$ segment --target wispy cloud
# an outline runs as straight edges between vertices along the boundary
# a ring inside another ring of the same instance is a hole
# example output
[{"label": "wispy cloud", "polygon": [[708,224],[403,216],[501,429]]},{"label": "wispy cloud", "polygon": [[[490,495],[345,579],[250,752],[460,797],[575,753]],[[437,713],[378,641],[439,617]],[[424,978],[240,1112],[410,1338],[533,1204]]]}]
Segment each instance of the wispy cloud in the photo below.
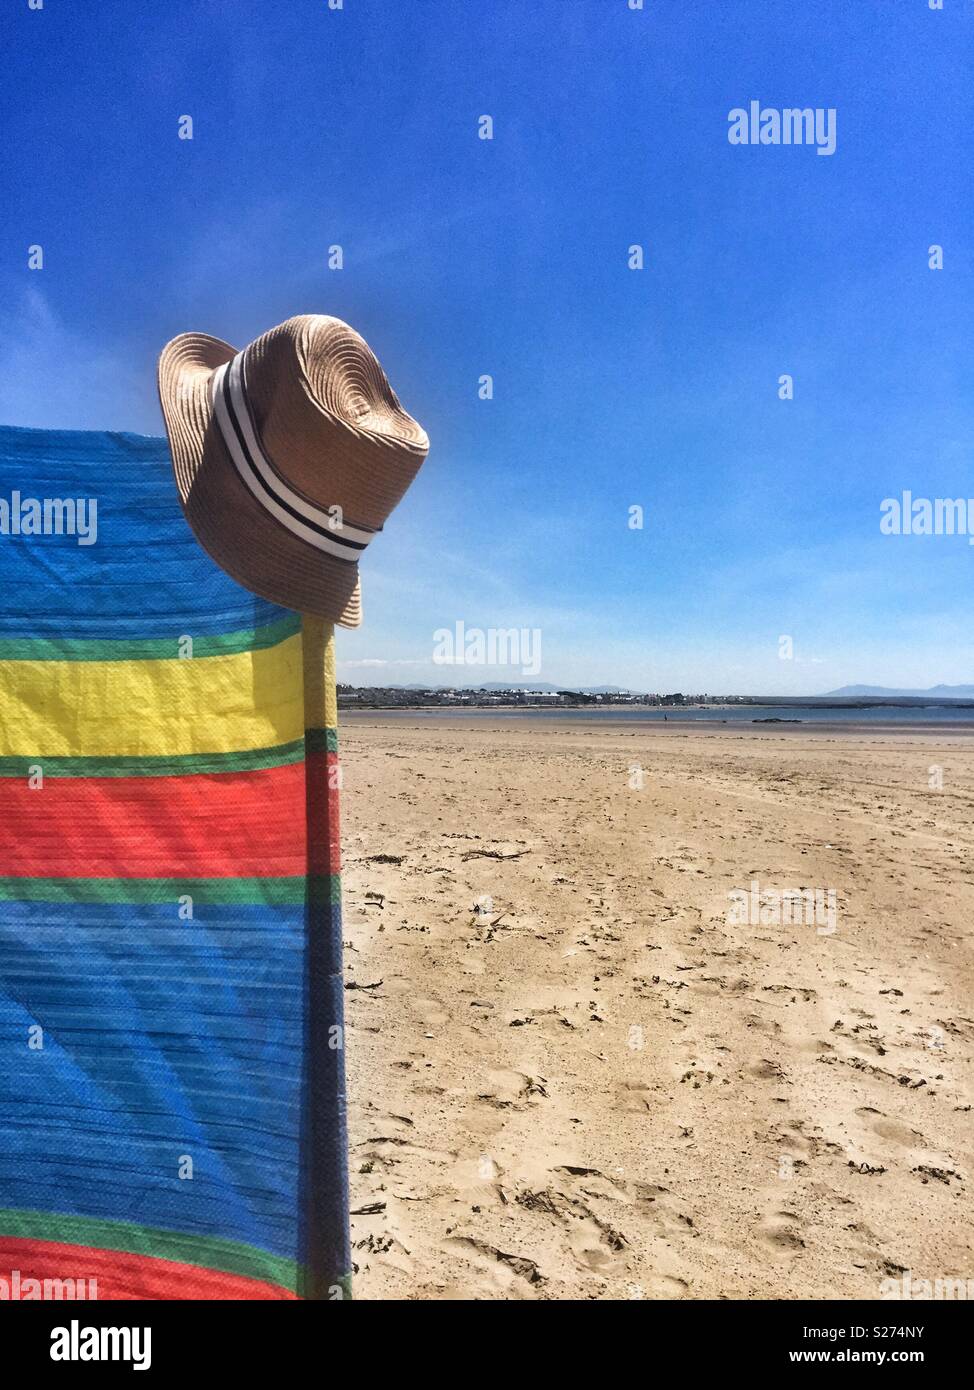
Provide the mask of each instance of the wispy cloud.
[{"label": "wispy cloud", "polygon": [[[46,428],[128,428],[146,392],[144,372],[120,344],[117,348],[94,342],[68,327],[52,308],[42,290],[32,286],[20,292],[11,311],[5,313],[0,331],[0,420],[7,424]],[[119,418],[120,402],[128,402],[127,418]]]}]

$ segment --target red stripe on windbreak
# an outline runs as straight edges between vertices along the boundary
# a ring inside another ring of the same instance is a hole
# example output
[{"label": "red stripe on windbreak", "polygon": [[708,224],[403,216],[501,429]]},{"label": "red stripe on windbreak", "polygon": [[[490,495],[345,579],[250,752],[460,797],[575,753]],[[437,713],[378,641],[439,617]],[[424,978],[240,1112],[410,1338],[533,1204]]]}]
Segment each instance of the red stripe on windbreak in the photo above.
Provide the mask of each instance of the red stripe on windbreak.
[{"label": "red stripe on windbreak", "polygon": [[275,768],[230,774],[119,778],[48,778],[42,788],[29,788],[26,779],[0,778],[0,876],[149,878],[154,877],[270,877],[306,874],[305,765],[298,763]]},{"label": "red stripe on windbreak", "polygon": [[[97,1300],[295,1300],[299,1296],[291,1290],[249,1277],[132,1253],[0,1235],[0,1278],[6,1281],[8,1298],[14,1284],[14,1270],[19,1272],[21,1299],[33,1289],[23,1290],[23,1280],[96,1280]],[[52,1297],[56,1289],[48,1288],[48,1295]]]},{"label": "red stripe on windbreak", "polygon": [[335,753],[328,753],[328,767],[329,781],[327,822],[330,847],[330,873],[339,874],[341,867],[340,824],[339,810],[340,806],[340,770],[339,755]]},{"label": "red stripe on windbreak", "polygon": [[339,793],[337,780],[339,763],[338,754],[316,751],[306,754],[306,817],[308,832],[308,873],[321,875],[336,874],[340,872],[340,856],[338,815]]}]

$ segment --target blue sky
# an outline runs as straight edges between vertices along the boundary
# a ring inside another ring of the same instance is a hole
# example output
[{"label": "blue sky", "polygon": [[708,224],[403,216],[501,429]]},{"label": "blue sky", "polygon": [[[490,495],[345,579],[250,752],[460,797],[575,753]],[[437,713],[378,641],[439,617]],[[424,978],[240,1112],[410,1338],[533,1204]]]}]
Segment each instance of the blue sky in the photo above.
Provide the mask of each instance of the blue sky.
[{"label": "blue sky", "polygon": [[[887,496],[972,497],[972,5],[884,0],[646,0],[642,12],[619,0],[351,0],[336,12],[323,0],[140,0],[139,5],[9,0],[0,22],[6,76],[0,96],[5,169],[0,207],[0,423],[162,432],[154,379],[157,351],[176,332],[199,329],[241,345],[294,312],[335,313],[372,343],[402,401],[431,435],[431,456],[363,566],[365,626],[339,637],[340,678],[360,683],[521,679],[517,669],[433,666],[434,631],[447,626],[541,629],[543,680],[673,690],[810,693],[853,682],[911,686],[974,681],[973,548],[964,536],[881,536],[879,504]],[[755,99],[766,107],[835,107],[837,148],[730,145],[727,113]],[[44,246],[44,270],[27,270],[28,245]],[[928,269],[929,245],[944,246],[944,270]],[[794,400],[778,399],[778,377],[794,376]],[[645,247],[645,269],[628,269],[631,244]],[[344,270],[327,269],[331,244],[344,247]],[[176,138],[183,114],[194,117],[193,141]],[[494,140],[477,138],[481,115],[493,116]],[[644,507],[644,529],[628,528],[630,506]],[[482,374],[494,377],[494,399],[477,395]],[[779,657],[781,635],[792,637],[793,659]]]}]

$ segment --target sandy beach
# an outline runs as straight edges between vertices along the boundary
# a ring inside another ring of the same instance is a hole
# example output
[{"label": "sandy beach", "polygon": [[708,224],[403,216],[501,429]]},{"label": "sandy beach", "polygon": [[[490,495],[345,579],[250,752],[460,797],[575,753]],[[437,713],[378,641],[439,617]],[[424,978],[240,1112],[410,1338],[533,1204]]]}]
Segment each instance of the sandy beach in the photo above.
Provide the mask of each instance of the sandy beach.
[{"label": "sandy beach", "polygon": [[[876,1299],[890,1280],[974,1276],[974,1213],[968,1196],[972,1169],[974,740],[956,733],[850,729],[642,727],[367,714],[341,721],[353,1245],[357,1297],[377,1299]],[[814,889],[834,903],[834,931],[822,921],[737,920],[732,905],[755,884],[767,897]]]}]

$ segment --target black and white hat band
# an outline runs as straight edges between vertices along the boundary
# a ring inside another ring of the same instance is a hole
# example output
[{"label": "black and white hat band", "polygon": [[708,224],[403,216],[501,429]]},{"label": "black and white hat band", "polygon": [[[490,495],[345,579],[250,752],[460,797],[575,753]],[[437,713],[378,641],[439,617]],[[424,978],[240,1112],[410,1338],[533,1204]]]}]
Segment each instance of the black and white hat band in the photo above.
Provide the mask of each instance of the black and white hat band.
[{"label": "black and white hat band", "polygon": [[292,533],[316,548],[341,560],[355,562],[378,531],[344,522],[340,507],[319,508],[291,489],[268,457],[259,441],[246,393],[244,352],[240,352],[229,362],[218,368],[212,375],[212,397],[216,421],[229,454],[243,481],[261,505]]}]

